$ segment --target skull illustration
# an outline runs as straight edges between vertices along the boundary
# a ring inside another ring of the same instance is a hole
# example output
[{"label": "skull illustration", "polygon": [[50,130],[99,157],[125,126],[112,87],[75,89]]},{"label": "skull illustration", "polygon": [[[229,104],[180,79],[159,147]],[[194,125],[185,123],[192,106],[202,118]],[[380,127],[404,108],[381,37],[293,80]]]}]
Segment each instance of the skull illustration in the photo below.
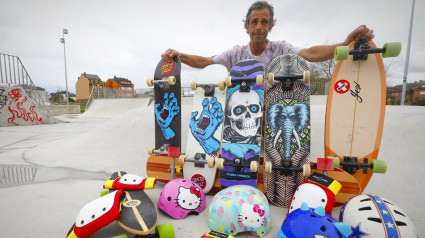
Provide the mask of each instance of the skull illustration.
[{"label": "skull illustration", "polygon": [[227,108],[227,113],[230,120],[231,126],[232,129],[239,134],[244,137],[251,137],[255,136],[259,128],[262,115],[262,109],[259,96],[253,89],[249,92],[243,92],[235,91],[230,97],[228,101]]}]

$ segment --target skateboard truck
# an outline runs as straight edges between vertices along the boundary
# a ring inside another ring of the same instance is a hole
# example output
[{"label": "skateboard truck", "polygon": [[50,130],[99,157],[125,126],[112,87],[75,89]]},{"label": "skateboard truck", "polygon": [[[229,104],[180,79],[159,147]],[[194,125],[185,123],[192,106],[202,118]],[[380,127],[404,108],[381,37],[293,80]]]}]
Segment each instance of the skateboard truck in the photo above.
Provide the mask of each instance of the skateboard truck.
[{"label": "skateboard truck", "polygon": [[347,172],[353,175],[354,174],[360,169],[362,169],[362,174],[367,174],[369,169],[374,173],[385,173],[387,169],[387,165],[385,161],[377,160],[369,160],[368,158],[364,158],[362,163],[359,162],[357,157],[344,156],[343,161],[342,161],[337,157],[333,157],[329,156],[328,158],[332,158],[334,162],[334,167],[338,167],[343,166],[343,169]]},{"label": "skateboard truck", "polygon": [[383,48],[378,48],[372,47],[365,39],[361,39],[355,42],[353,50],[349,50],[349,46],[340,46],[335,48],[334,55],[334,59],[339,60],[344,60],[348,58],[348,55],[353,55],[353,61],[360,60],[367,60],[369,54],[381,53],[383,58],[391,57],[395,57],[399,55],[402,47],[400,42],[392,42],[384,44]]},{"label": "skateboard truck", "polygon": [[178,147],[168,147],[168,156],[171,157],[171,165],[169,171],[171,173],[170,178],[170,180],[173,180],[174,178],[175,173],[178,172],[180,174],[181,171],[177,171],[177,169],[175,163],[175,158],[179,156],[180,150],[180,148]]},{"label": "skateboard truck", "polygon": [[220,82],[219,85],[220,88],[226,86],[231,87],[229,86],[236,85],[240,85],[240,87],[239,91],[242,92],[250,92],[250,88],[251,84],[248,82],[256,81],[254,82],[258,85],[263,85],[263,80],[264,76],[262,75],[257,75],[256,78],[252,78],[236,79],[235,80],[230,77],[230,76],[226,78],[225,82]]},{"label": "skateboard truck", "polygon": [[258,165],[256,161],[252,161],[248,164],[249,163],[245,162],[245,159],[239,158],[235,158],[235,159],[230,161],[226,161],[222,158],[221,157],[218,161],[218,163],[217,168],[221,170],[222,168],[223,170],[224,166],[229,166],[233,168],[235,173],[243,173],[244,168],[250,168],[250,171],[253,172],[257,172],[258,168]]},{"label": "skateboard truck", "polygon": [[157,85],[159,88],[164,89],[168,89],[171,85],[175,85],[177,81],[175,77],[173,76],[169,76],[171,77],[164,77],[160,80],[155,80],[151,78],[147,79],[147,84],[148,86],[152,86]]},{"label": "skateboard truck", "polygon": [[282,166],[273,167],[271,162],[266,162],[265,165],[265,173],[271,174],[272,170],[276,170],[280,172],[281,175],[289,176],[293,172],[302,172],[304,177],[306,177],[310,176],[311,172],[311,169],[310,164],[304,164],[303,167],[293,167],[293,165],[291,161],[287,161],[285,159],[282,163]]},{"label": "skateboard truck", "polygon": [[194,163],[194,166],[197,167],[201,168],[205,168],[205,164],[207,164],[209,168],[213,168],[215,165],[215,159],[212,157],[207,160],[206,159],[206,154],[204,153],[196,153],[194,157],[192,158],[187,158],[186,155],[180,155],[179,160],[179,161],[181,164],[185,164],[186,162],[190,162]]},{"label": "skateboard truck", "polygon": [[269,73],[268,76],[268,83],[273,86],[274,80],[278,80],[283,82],[283,90],[288,91],[293,90],[294,82],[302,78],[303,82],[309,82],[310,80],[310,71],[304,71],[302,75],[289,75],[285,76],[281,75],[274,75],[274,73]]},{"label": "skateboard truck", "polygon": [[155,150],[155,148],[151,147],[148,149],[148,153],[149,155],[160,154],[168,154],[169,152],[169,146],[171,145],[167,144],[165,144],[160,147],[160,148]]},{"label": "skateboard truck", "polygon": [[218,86],[220,90],[224,90],[226,85],[224,81],[221,81],[218,85],[216,84],[198,84],[195,81],[191,83],[191,88],[192,90],[196,90],[199,87],[203,88],[205,92],[204,95],[206,97],[214,97],[215,92],[215,88]]}]

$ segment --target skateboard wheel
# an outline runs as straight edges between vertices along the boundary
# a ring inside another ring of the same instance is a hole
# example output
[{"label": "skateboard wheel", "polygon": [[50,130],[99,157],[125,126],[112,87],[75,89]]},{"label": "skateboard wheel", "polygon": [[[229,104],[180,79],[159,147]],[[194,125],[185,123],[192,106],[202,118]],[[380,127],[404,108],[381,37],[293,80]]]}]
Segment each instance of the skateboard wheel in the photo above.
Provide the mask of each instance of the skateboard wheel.
[{"label": "skateboard wheel", "polygon": [[311,169],[310,164],[304,164],[303,167],[303,176],[305,177],[309,177],[311,174]]},{"label": "skateboard wheel", "polygon": [[108,190],[103,190],[102,192],[101,190],[100,196],[102,197],[110,193],[109,192]]},{"label": "skateboard wheel", "polygon": [[274,81],[274,73],[268,73],[268,83],[271,85],[273,85]]},{"label": "skateboard wheel", "polygon": [[266,162],[265,164],[265,168],[264,172],[267,174],[270,174],[272,171],[272,163],[270,162]]},{"label": "skateboard wheel", "polygon": [[215,165],[215,158],[211,157],[208,159],[208,166],[209,168],[213,168]]},{"label": "skateboard wheel", "polygon": [[183,154],[179,156],[179,160],[180,164],[185,164],[186,155]]},{"label": "skateboard wheel", "polygon": [[370,170],[374,173],[386,173],[387,169],[387,165],[385,161],[379,160],[371,160],[370,163],[372,166]]},{"label": "skateboard wheel", "polygon": [[176,83],[176,78],[174,76],[170,76],[169,78],[168,76],[168,84],[171,85],[175,85]]},{"label": "skateboard wheel", "polygon": [[263,80],[264,76],[262,75],[257,75],[256,80],[256,84],[259,85],[263,85]]},{"label": "skateboard wheel", "polygon": [[163,238],[174,238],[175,236],[173,227],[171,223],[167,223],[167,224],[160,225],[155,228],[156,234],[158,234],[158,237]]},{"label": "skateboard wheel", "polygon": [[349,47],[347,46],[338,46],[340,47],[336,47],[334,51],[334,59],[337,60],[346,60],[348,58],[349,52]]},{"label": "skateboard wheel", "polygon": [[227,86],[229,87],[232,86],[232,81],[231,76],[227,76],[225,80],[226,87]]},{"label": "skateboard wheel", "polygon": [[334,167],[338,167],[336,168],[340,167],[340,159],[339,158],[335,156],[336,157],[332,156],[330,156],[327,158],[333,159],[333,163]]},{"label": "skateboard wheel", "polygon": [[310,71],[304,71],[303,74],[303,82],[308,83],[310,82]]},{"label": "skateboard wheel", "polygon": [[385,43],[383,47],[386,50],[384,51],[386,52],[382,53],[382,57],[385,58],[390,57],[394,57],[399,56],[400,53],[402,48],[401,42],[391,42],[389,43]]},{"label": "skateboard wheel", "polygon": [[121,235],[110,237],[113,238],[127,238],[127,234],[121,234]]},{"label": "skateboard wheel", "polygon": [[149,87],[154,86],[153,81],[155,79],[149,78],[148,78],[146,82],[148,86],[151,86]]},{"label": "skateboard wheel", "polygon": [[250,171],[253,172],[257,172],[258,168],[257,162],[255,161],[251,161],[250,166]]},{"label": "skateboard wheel", "polygon": [[217,168],[221,170],[222,169],[224,168],[224,159],[223,158],[219,158],[217,165]]},{"label": "skateboard wheel", "polygon": [[192,90],[196,90],[197,88],[197,83],[198,82],[195,81],[191,82],[191,88]]},{"label": "skateboard wheel", "polygon": [[225,89],[226,85],[224,81],[220,81],[218,85],[220,90],[223,91]]},{"label": "skateboard wheel", "polygon": [[154,149],[155,151],[154,147],[150,147],[149,149],[148,147],[148,153],[149,155],[153,155],[154,153]]}]

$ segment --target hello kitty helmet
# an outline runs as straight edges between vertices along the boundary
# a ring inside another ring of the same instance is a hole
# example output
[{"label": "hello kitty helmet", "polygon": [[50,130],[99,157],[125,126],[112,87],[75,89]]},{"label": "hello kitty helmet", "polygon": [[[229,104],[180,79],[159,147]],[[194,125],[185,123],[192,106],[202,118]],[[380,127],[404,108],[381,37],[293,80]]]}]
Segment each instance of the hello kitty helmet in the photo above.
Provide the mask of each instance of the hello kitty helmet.
[{"label": "hello kitty helmet", "polygon": [[394,203],[378,196],[368,195],[360,195],[353,197],[345,203],[341,209],[339,220],[348,223],[352,228],[352,237],[361,237],[365,236],[370,237],[419,237],[416,232],[412,222],[404,211]]},{"label": "hello kitty helmet", "polygon": [[163,188],[160,195],[158,203],[159,208],[170,216],[176,219],[181,219],[185,218],[188,214],[192,212],[199,213],[205,209],[206,205],[206,201],[205,194],[202,188],[197,184],[189,180],[185,179],[174,179],[167,183]]},{"label": "hello kitty helmet", "polygon": [[208,223],[209,228],[216,231],[232,235],[235,235],[240,232],[251,232],[253,235],[262,237],[267,234],[270,228],[270,209],[268,201],[263,193],[256,188],[248,185],[236,185],[225,189],[216,194],[212,200],[209,208]]}]

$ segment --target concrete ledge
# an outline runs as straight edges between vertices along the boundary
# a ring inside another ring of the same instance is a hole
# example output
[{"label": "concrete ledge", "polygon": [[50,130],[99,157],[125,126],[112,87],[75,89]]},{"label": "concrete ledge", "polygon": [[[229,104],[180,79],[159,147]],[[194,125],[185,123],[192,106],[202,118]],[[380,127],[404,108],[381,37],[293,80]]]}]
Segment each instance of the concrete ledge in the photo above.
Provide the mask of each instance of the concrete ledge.
[{"label": "concrete ledge", "polygon": [[42,108],[50,113],[50,115],[55,116],[56,116],[64,114],[81,114],[80,105],[47,105],[45,106],[41,106],[41,108]]}]

